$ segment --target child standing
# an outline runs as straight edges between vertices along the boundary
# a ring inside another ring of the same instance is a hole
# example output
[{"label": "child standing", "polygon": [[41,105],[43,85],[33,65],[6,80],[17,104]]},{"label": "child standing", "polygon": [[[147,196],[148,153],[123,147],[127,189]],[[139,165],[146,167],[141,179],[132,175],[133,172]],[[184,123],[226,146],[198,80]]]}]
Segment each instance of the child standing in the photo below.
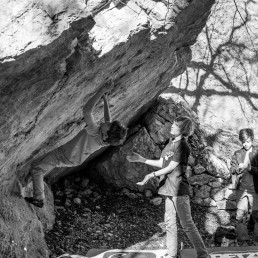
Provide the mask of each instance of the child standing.
[{"label": "child standing", "polygon": [[139,185],[143,185],[150,179],[154,177],[160,177],[160,184],[158,193],[162,195],[166,196],[165,203],[165,220],[167,235],[167,252],[164,256],[164,258],[177,258],[177,229],[176,216],[178,215],[181,224],[190,241],[192,242],[197,253],[197,258],[208,258],[209,256],[205,246],[196,226],[195,225],[192,219],[191,212],[189,194],[189,185],[185,173],[190,152],[190,149],[185,138],[184,137],[190,136],[193,131],[193,123],[191,119],[187,117],[177,117],[172,125],[170,133],[171,134],[171,138],[168,144],[162,152],[160,160],[152,160],[146,159],[136,153],[126,158],[130,162],[139,162],[160,168],[160,170],[147,174],[142,182],[136,183]]},{"label": "child standing", "polygon": [[253,130],[249,128],[241,129],[239,133],[239,139],[241,142],[243,147],[235,152],[232,158],[230,171],[232,175],[233,186],[237,191],[236,198],[237,196],[237,212],[236,217],[237,223],[236,227],[237,231],[238,239],[241,243],[246,245],[246,241],[249,240],[247,226],[245,222],[245,218],[248,214],[249,208],[250,208],[252,212],[252,216],[255,223],[254,232],[254,236],[256,245],[258,245],[258,147],[253,145],[254,135]]}]

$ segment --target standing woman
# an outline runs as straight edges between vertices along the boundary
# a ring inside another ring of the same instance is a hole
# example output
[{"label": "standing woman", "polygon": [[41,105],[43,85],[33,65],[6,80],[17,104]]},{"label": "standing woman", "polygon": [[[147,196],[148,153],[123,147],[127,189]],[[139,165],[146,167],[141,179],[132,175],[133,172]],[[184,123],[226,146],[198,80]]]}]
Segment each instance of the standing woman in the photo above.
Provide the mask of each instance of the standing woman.
[{"label": "standing woman", "polygon": [[177,258],[177,229],[176,216],[178,215],[181,225],[195,249],[197,253],[197,258],[208,258],[209,256],[206,248],[196,226],[193,221],[191,214],[190,200],[189,195],[189,184],[185,174],[190,153],[190,149],[185,138],[189,136],[193,133],[194,128],[192,120],[188,117],[177,117],[172,125],[170,130],[171,138],[168,144],[164,149],[159,160],[151,160],[144,158],[135,152],[134,154],[126,157],[129,162],[139,162],[160,168],[159,170],[146,175],[142,182],[136,183],[139,185],[143,185],[149,181],[152,177],[160,177],[159,194],[166,196],[165,203],[165,220],[167,235],[167,252],[164,256],[164,258]]}]

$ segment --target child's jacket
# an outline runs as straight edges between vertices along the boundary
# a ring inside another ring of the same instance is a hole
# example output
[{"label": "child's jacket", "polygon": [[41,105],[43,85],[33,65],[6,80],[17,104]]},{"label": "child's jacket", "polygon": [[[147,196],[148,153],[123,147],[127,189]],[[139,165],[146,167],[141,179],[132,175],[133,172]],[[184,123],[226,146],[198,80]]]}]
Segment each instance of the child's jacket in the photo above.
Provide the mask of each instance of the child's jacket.
[{"label": "child's jacket", "polygon": [[254,192],[258,193],[258,146],[253,146],[252,148],[252,152],[249,153],[249,158],[251,166],[251,171],[243,172],[245,173],[240,173],[238,168],[240,163],[244,163],[245,156],[247,151],[243,148],[235,152],[232,158],[230,171],[232,175],[233,183],[234,184],[236,189],[245,190],[251,193]]}]

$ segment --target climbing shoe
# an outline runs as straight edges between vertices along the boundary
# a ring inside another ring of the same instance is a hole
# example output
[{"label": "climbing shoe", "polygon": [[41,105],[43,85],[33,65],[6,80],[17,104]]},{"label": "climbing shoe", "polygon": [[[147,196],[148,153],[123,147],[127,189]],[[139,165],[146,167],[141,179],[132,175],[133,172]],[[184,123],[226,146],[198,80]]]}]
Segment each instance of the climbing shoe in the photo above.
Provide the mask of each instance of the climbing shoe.
[{"label": "climbing shoe", "polygon": [[41,208],[45,205],[44,204],[43,200],[34,199],[33,197],[25,197],[24,199],[28,202],[36,206],[37,207]]}]

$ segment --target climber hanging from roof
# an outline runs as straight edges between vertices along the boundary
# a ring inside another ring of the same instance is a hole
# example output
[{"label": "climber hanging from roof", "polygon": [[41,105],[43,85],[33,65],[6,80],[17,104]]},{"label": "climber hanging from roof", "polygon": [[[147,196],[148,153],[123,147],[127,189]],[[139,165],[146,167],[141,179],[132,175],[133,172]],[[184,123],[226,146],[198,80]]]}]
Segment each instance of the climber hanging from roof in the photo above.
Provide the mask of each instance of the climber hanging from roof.
[{"label": "climber hanging from roof", "polygon": [[[111,119],[107,97],[107,94],[113,86],[113,80],[107,83],[90,99],[88,101],[83,108],[84,119],[87,126],[81,131],[71,140],[62,146],[35,160],[31,163],[30,172],[32,177],[33,189],[33,197],[25,197],[26,201],[38,207],[42,208],[44,205],[44,176],[54,168],[57,167],[72,167],[80,165],[91,154],[102,147],[110,145],[113,146],[121,145],[125,140],[127,133],[127,129],[118,121],[111,122]],[[104,118],[105,122],[97,126],[92,115],[93,108],[101,97],[103,97],[104,105]]]}]

